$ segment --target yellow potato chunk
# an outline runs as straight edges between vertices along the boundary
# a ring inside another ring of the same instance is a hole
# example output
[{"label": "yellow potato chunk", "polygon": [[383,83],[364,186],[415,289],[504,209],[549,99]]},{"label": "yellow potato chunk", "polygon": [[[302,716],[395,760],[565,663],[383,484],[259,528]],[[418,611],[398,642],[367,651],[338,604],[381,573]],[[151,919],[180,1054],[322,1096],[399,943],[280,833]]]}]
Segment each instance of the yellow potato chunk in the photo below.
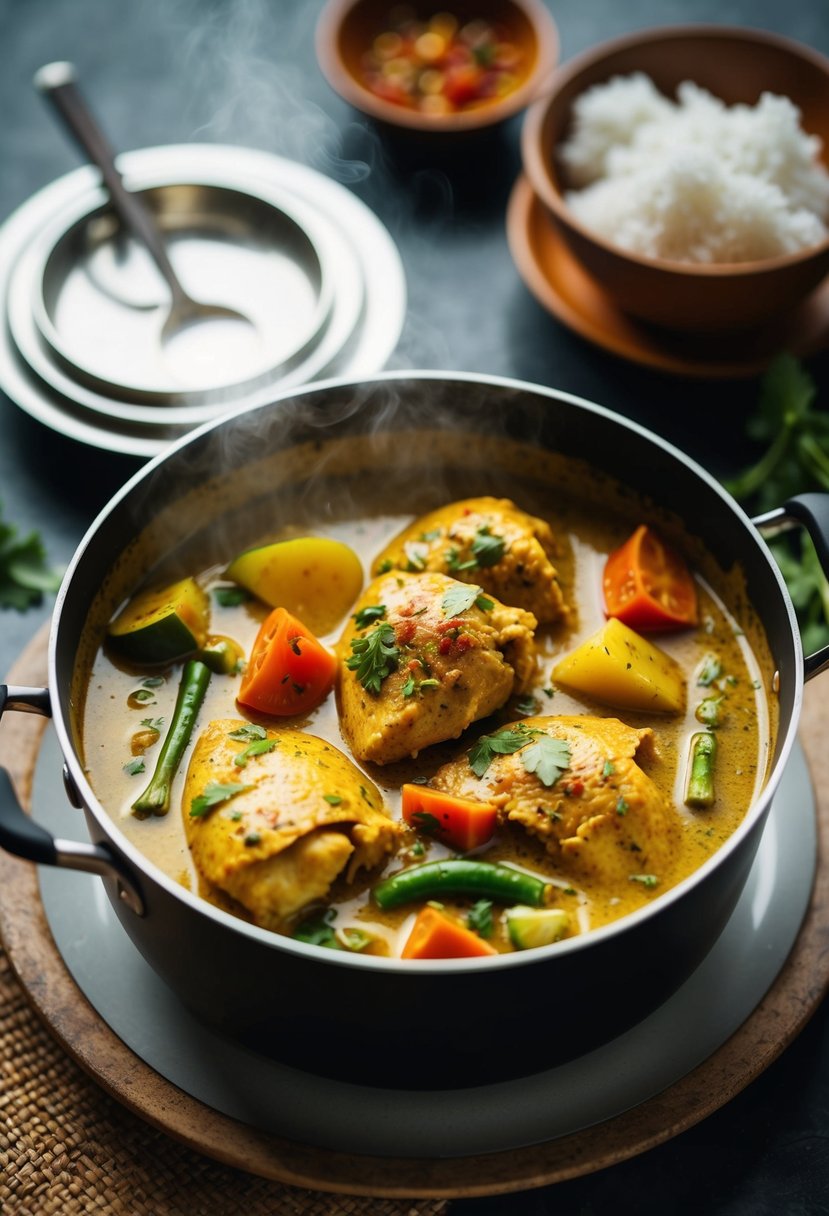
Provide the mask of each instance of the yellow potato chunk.
[{"label": "yellow potato chunk", "polygon": [[675,660],[617,619],[612,618],[596,633],[556,664],[551,673],[555,682],[609,705],[646,711],[676,713],[684,709],[686,692],[682,670]]},{"label": "yellow potato chunk", "polygon": [[338,625],[358,596],[363,585],[363,570],[360,560],[350,547],[335,539],[316,537],[302,537],[265,545],[245,551],[232,562],[226,572],[227,576],[272,607],[282,607],[298,618],[317,636],[327,635]]}]

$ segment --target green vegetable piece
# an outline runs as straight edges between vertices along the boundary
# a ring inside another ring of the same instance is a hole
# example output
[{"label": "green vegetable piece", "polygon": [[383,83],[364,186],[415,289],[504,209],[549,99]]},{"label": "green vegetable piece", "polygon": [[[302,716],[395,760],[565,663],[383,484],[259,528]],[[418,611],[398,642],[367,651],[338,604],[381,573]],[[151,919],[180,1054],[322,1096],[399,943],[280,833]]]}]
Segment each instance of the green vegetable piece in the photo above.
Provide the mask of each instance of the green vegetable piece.
[{"label": "green vegetable piece", "polygon": [[214,673],[226,675],[235,674],[239,669],[240,663],[243,659],[243,653],[241,648],[232,638],[221,636],[210,639],[201,651],[199,657]]},{"label": "green vegetable piece", "polygon": [[171,785],[182,759],[204,699],[211,676],[209,668],[199,660],[192,659],[185,664],[182,673],[177,700],[166,736],[160,751],[154,772],[149,784],[132,806],[132,810],[136,817],[143,818],[149,815],[165,815],[169,809]]},{"label": "green vegetable piece", "polygon": [[569,916],[564,910],[552,908],[542,909],[517,906],[508,910],[506,917],[507,930],[511,944],[517,949],[526,949],[549,945],[560,940],[569,931]]},{"label": "green vegetable piece", "polygon": [[715,802],[715,792],[713,776],[717,745],[715,736],[709,732],[700,732],[693,735],[690,747],[690,757],[685,797],[685,805],[693,809],[704,809],[710,807]]},{"label": "green vegetable piece", "polygon": [[108,633],[111,643],[122,656],[138,664],[156,664],[172,662],[194,653],[205,643],[209,611],[209,601],[207,595],[193,578],[186,578],[171,586],[141,593],[135,597],[109,625]]},{"label": "green vegetable piece", "polygon": [[393,908],[409,902],[426,900],[450,894],[470,895],[510,904],[517,902],[534,907],[543,905],[551,885],[538,878],[509,866],[462,858],[454,858],[409,867],[380,882],[372,891],[372,897],[381,909]]}]

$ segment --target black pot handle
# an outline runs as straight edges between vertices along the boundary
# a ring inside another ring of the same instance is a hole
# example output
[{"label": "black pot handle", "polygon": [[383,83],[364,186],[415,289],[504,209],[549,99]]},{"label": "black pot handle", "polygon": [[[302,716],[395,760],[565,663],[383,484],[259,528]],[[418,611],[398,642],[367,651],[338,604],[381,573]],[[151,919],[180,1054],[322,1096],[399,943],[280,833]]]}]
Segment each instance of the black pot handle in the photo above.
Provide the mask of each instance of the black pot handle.
[{"label": "black pot handle", "polygon": [[[799,526],[804,526],[813,543],[824,572],[829,579],[829,493],[812,492],[793,496],[780,507],[756,517],[752,521],[764,536],[769,539]],[[807,680],[829,667],[829,644],[813,654],[804,657],[804,675]]]},{"label": "black pot handle", "polygon": [[[96,874],[115,880],[120,898],[139,916],[145,915],[145,903],[137,884],[123,864],[106,845],[69,841],[54,837],[27,814],[20,803],[8,772],[0,767],[0,847],[11,854],[38,864],[68,868]],[[0,685],[0,719],[6,709],[52,716],[48,689]]]}]

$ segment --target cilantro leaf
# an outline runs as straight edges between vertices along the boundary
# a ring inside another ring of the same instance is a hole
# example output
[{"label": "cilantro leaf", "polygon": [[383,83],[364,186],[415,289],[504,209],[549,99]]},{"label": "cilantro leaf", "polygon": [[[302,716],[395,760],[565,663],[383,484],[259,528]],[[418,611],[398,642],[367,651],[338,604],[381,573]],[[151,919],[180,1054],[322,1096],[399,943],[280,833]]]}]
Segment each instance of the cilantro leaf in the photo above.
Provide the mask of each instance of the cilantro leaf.
[{"label": "cilantro leaf", "polygon": [[485,940],[493,935],[494,925],[492,911],[493,905],[492,900],[480,899],[470,909],[467,915],[467,926]]},{"label": "cilantro leaf", "polygon": [[484,595],[480,587],[473,584],[460,584],[449,588],[444,595],[441,602],[441,607],[444,615],[450,619],[461,615],[474,605],[482,611],[490,611],[494,605],[493,601]]},{"label": "cilantro leaf", "polygon": [[385,617],[386,611],[385,605],[381,604],[367,606],[359,610],[353,616],[358,629],[365,629],[370,624]]},{"label": "cilantro leaf", "polygon": [[131,776],[138,775],[145,771],[145,764],[143,758],[137,757],[123,766],[124,772]]},{"label": "cilantro leaf", "polygon": [[191,817],[198,818],[202,817],[215,807],[229,800],[252,787],[248,785],[236,783],[224,783],[212,782],[207,784],[202,794],[192,800],[189,813]]},{"label": "cilantro leaf", "polygon": [[49,566],[44,546],[38,532],[33,532],[23,539],[18,539],[16,526],[0,521],[0,608],[13,608],[21,612],[40,603],[44,593],[57,591],[62,577],[61,572]]},{"label": "cilantro leaf", "polygon": [[483,568],[494,566],[502,559],[506,549],[506,540],[502,537],[491,533],[489,526],[484,524],[477,532],[471,546],[472,552],[475,556],[478,565]]},{"label": "cilantro leaf", "polygon": [[543,735],[522,752],[521,761],[526,771],[536,775],[544,786],[550,787],[557,781],[562,772],[570,766],[571,750],[566,740]]},{"label": "cilantro leaf", "polygon": [[324,913],[317,917],[302,922],[295,930],[292,936],[296,940],[307,943],[335,949],[341,948],[334,931],[332,924],[336,917],[335,909],[327,909]]},{"label": "cilantro leaf", "polygon": [[384,622],[375,627],[373,631],[364,637],[352,639],[350,644],[353,653],[346,661],[345,667],[356,672],[357,678],[367,691],[379,694],[382,682],[397,668],[400,656],[400,650],[395,643],[395,631],[391,624]]},{"label": "cilantro leaf", "polygon": [[471,749],[468,756],[470,767],[477,777],[483,777],[496,755],[511,754],[519,750],[541,732],[525,727],[522,723],[513,728],[507,727],[478,739]]},{"label": "cilantro leaf", "polygon": [[274,739],[262,738],[257,738],[241,751],[234,758],[234,765],[241,768],[246,767],[250,758],[269,753],[275,749],[278,741]]},{"label": "cilantro leaf", "polygon": [[263,726],[256,724],[247,724],[227,734],[229,738],[238,741],[243,741],[247,742],[255,740],[262,740],[267,738],[267,732]]}]

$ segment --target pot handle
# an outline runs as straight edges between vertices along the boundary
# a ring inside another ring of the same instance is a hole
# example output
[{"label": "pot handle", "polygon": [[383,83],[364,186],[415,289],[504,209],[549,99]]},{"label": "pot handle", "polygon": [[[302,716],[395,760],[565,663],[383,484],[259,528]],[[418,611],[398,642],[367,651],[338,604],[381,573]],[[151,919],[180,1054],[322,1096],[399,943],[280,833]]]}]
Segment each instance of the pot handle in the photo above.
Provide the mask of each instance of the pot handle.
[{"label": "pot handle", "polygon": [[[140,917],[146,914],[145,902],[139,888],[127,869],[106,845],[75,842],[53,837],[46,829],[32,820],[20,803],[8,771],[0,767],[0,847],[15,856],[43,865],[55,866],[97,874],[115,881],[119,897]],[[6,710],[34,713],[47,717],[52,716],[48,689],[0,685],[0,719]]]},{"label": "pot handle", "polygon": [[[789,499],[780,507],[755,517],[751,520],[764,537],[770,539],[801,525],[805,528],[814,545],[824,572],[829,579],[829,493],[812,492],[797,495]],[[804,657],[804,677],[808,680],[829,667],[829,644],[814,653]]]}]

